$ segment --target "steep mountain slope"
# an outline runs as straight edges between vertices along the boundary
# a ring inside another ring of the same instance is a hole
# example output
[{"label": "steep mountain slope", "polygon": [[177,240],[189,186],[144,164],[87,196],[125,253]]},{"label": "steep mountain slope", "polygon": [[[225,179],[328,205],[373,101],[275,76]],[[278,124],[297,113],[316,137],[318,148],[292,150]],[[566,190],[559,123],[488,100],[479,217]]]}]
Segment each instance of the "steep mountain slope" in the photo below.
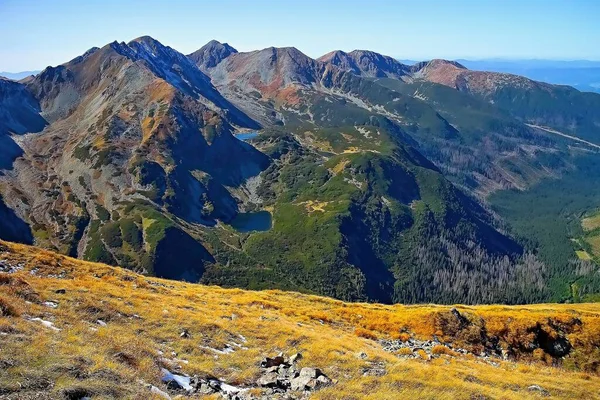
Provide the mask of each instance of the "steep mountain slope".
[{"label": "steep mountain slope", "polygon": [[[466,69],[458,63],[442,60],[420,63],[409,67],[388,57],[374,53],[367,59],[389,60],[387,68],[383,63],[363,63],[367,67],[362,67],[355,62],[363,52],[342,53],[334,52],[320,58],[330,65],[337,65],[356,75],[370,77],[373,82],[411,98],[423,108],[425,103],[448,122],[454,131],[451,135],[434,135],[414,129],[412,135],[418,144],[418,149],[456,183],[468,191],[481,198],[498,189],[513,188],[523,189],[543,178],[553,176],[560,173],[569,167],[568,154],[556,155],[566,151],[565,147],[552,138],[527,126],[505,110],[479,98],[446,89],[442,84],[453,82]],[[396,69],[402,73],[393,73]]]},{"label": "steep mountain slope", "polygon": [[[597,148],[589,142],[578,141],[573,132],[563,133],[551,128],[537,128],[535,124],[546,126],[562,125],[565,114],[578,121],[570,124],[568,129],[576,129],[579,136],[593,135],[596,128],[592,111],[588,108],[595,97],[582,94],[571,88],[540,83],[516,76],[470,71],[460,64],[443,60],[434,60],[412,66],[410,79],[379,78],[374,81],[381,85],[427,103],[456,129],[457,134],[451,137],[434,137],[427,135],[412,135],[419,143],[418,149],[438,166],[445,176],[485,201],[490,193],[503,189],[518,189],[505,196],[519,202],[519,191],[531,188],[537,193],[540,187],[553,187],[553,183],[542,183],[547,178],[581,179],[574,176],[591,176],[586,170],[594,167]],[[526,214],[536,214],[516,205],[510,209],[504,202],[503,206],[494,203],[494,209],[502,211],[502,216],[510,219],[512,231],[530,251],[539,252],[547,267],[546,272],[554,301],[578,297],[577,288],[584,287],[588,296],[598,290],[596,267],[577,259],[576,252],[581,247],[570,239],[577,234],[565,234],[572,229],[558,221],[578,220],[578,215],[566,215],[557,220],[543,224],[544,218],[528,218],[516,220],[505,210],[512,209],[521,210],[521,219]],[[566,199],[562,193],[546,194],[542,203],[562,213],[583,201],[587,201],[587,207],[595,207],[593,187],[586,189],[586,184],[580,185],[561,182],[558,186],[577,187],[577,192],[569,195],[576,201],[565,204]],[[553,229],[552,235],[545,235],[548,229]],[[524,199],[536,198],[523,194]]]},{"label": "steep mountain slope", "polygon": [[[22,144],[25,154],[15,162],[14,169],[2,179],[4,201],[30,224],[38,244],[88,259],[119,263],[141,271],[152,272],[160,276],[198,280],[206,263],[214,258],[191,234],[198,235],[183,225],[184,221],[195,223],[214,224],[216,219],[231,220],[238,211],[238,203],[224,186],[238,187],[249,176],[255,175],[268,164],[266,157],[232,136],[235,127],[256,128],[257,124],[221,96],[206,77],[186,57],[148,37],[142,37],[127,44],[114,42],[100,49],[96,48],[64,65],[48,68],[27,83],[27,89],[39,102],[42,116],[52,124],[40,134],[28,137]],[[161,261],[182,244],[188,247],[188,257],[175,269]]]},{"label": "steep mountain slope", "polygon": [[484,200],[492,192],[504,189],[516,189],[523,190],[545,178],[552,178],[558,176],[571,168],[573,156],[595,150],[587,145],[573,141],[565,141],[559,136],[534,129],[511,116],[509,112],[464,92],[460,92],[443,85],[417,80],[411,83],[406,83],[393,79],[379,79],[377,83],[407,95],[411,95],[431,106],[456,129],[457,134],[453,137],[434,137],[426,135],[414,136],[419,144],[419,150],[437,165],[449,179]]},{"label": "steep mountain slope", "polygon": [[357,75],[366,77],[381,78],[385,77],[399,79],[410,79],[411,66],[403,64],[391,57],[382,55],[371,51],[361,50],[355,50],[349,53],[337,50],[318,58],[319,61],[334,65],[344,70],[348,70]]},{"label": "steep mountain slope", "polygon": [[345,115],[333,115],[331,111],[344,112],[340,109],[348,104],[351,110],[347,112],[349,120],[356,118],[355,113],[381,115],[403,125],[405,129],[438,135],[453,135],[453,129],[428,106],[412,98],[390,90],[330,64],[311,59],[295,48],[269,48],[258,51],[230,55],[215,67],[207,71],[212,81],[226,97],[255,118],[270,124],[281,125],[297,124],[307,120],[314,125],[339,125]]},{"label": "steep mountain slope", "polygon": [[468,70],[459,64],[442,60],[434,60],[427,63],[422,63],[415,66],[415,76],[432,82],[439,83],[476,96],[495,105],[521,120],[531,124],[551,127],[596,143],[600,143],[600,94],[581,92],[571,87],[537,82],[524,77],[505,73],[474,71]]},{"label": "steep mountain slope", "polygon": [[14,159],[23,152],[10,136],[13,135],[19,135],[28,132],[38,132],[46,125],[46,121],[39,115],[40,111],[40,106],[36,99],[29,93],[23,85],[4,78],[0,78],[0,147],[2,150],[0,153],[0,169],[6,169],[10,168]]},{"label": "steep mountain slope", "polygon": [[[477,199],[494,185],[515,187],[569,167],[561,152],[575,151],[514,119],[510,113],[471,95],[420,79],[408,83],[395,78],[387,58],[364,52],[353,53],[364,77],[328,62],[313,60],[294,48],[271,48],[245,53],[214,41],[187,57],[147,36],[127,43],[114,43],[91,50],[64,65],[50,68],[18,85],[34,102],[33,115],[50,123],[42,132],[25,136],[19,142],[22,153],[0,177],[0,192],[15,229],[28,242],[26,222],[36,244],[88,260],[115,263],[146,274],[182,280],[257,289],[280,288],[327,295],[348,300],[376,300],[384,302],[538,302],[557,297],[547,281],[560,278],[500,228],[501,224]],[[385,78],[373,78],[374,70],[363,59],[389,69]],[[233,136],[235,132],[249,133],[250,144]]]},{"label": "steep mountain slope", "polygon": [[[283,126],[255,140],[255,145],[273,159],[272,166],[265,172],[259,192],[264,206],[272,207],[275,222],[272,231],[250,235],[243,245],[244,258],[235,262],[220,263],[206,272],[203,282],[258,288],[299,288],[346,299],[377,299],[381,301],[481,301],[515,301],[519,298],[543,298],[543,267],[532,258],[522,258],[522,250],[515,242],[494,230],[491,216],[445,180],[434,166],[411,147],[414,142],[410,135],[451,138],[457,131],[424,102],[331,65],[311,59],[294,48],[270,48],[254,52],[232,54],[207,73],[221,92],[255,118],[267,116],[271,124]],[[247,264],[265,265],[262,270],[246,269]],[[504,281],[502,287],[490,287],[490,282]],[[268,252],[273,248],[286,248],[286,252]],[[529,282],[526,287],[519,287],[518,281]],[[459,271],[463,265],[472,272]],[[483,264],[494,266],[483,271]]]},{"label": "steep mountain slope", "polygon": [[[125,398],[163,399],[172,397],[250,399],[450,398],[454,399],[493,398],[509,399],[594,398],[600,389],[598,377],[598,350],[600,334],[600,308],[593,304],[564,305],[449,307],[431,305],[413,306],[347,303],[320,297],[274,291],[257,292],[217,288],[145,277],[119,268],[83,262],[30,247],[0,242],[0,336],[3,342],[0,357],[0,396],[6,399]],[[332,381],[317,385],[314,380],[298,381],[315,367]],[[178,375],[180,384],[173,382],[173,374]],[[281,351],[286,360],[275,358]],[[284,371],[297,371],[286,377]]]}]

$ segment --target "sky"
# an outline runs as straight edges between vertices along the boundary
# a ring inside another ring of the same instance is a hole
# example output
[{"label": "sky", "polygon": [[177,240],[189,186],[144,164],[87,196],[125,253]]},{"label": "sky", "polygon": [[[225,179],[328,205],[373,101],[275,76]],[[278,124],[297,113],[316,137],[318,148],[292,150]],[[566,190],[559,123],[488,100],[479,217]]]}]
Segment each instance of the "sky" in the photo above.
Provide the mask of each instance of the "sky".
[{"label": "sky", "polygon": [[242,52],[274,46],[294,46],[313,58],[334,50],[369,49],[401,59],[421,60],[435,58],[458,59],[510,58],[515,59],[579,59],[600,60],[600,0],[360,0],[303,0],[214,0],[210,1],[106,0],[0,0],[0,71],[16,72],[27,70],[38,70],[66,62],[94,46],[101,47],[115,40],[127,42],[139,36],[149,35],[185,54],[195,51],[211,39],[227,42]]}]

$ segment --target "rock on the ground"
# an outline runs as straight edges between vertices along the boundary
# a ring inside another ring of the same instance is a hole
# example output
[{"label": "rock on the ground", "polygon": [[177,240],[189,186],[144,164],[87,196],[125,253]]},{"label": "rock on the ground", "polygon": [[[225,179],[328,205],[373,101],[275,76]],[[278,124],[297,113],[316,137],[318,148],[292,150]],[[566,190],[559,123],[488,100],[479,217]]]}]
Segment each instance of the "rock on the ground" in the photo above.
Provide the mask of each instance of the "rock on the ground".
[{"label": "rock on the ground", "polygon": [[169,387],[175,390],[180,389],[186,391],[193,391],[193,387],[191,385],[191,378],[186,376],[174,374],[162,367],[161,371],[163,375],[162,380]]},{"label": "rock on the ground", "polygon": [[167,393],[161,390],[155,386],[151,386],[150,391],[153,394],[168,400],[171,400],[171,396]]},{"label": "rock on the ground", "polygon": [[331,380],[326,376],[317,368],[308,368],[304,367],[300,372],[299,376],[290,380],[291,390],[301,391],[308,390],[315,390],[328,385],[331,384]]},{"label": "rock on the ground", "polygon": [[540,386],[538,385],[531,385],[526,389],[531,392],[535,392],[539,393],[544,396],[548,396],[550,395],[548,391]]},{"label": "rock on the ground", "polygon": [[269,368],[274,366],[278,366],[285,363],[285,360],[283,356],[277,356],[273,358],[266,357],[260,364],[261,368]]}]

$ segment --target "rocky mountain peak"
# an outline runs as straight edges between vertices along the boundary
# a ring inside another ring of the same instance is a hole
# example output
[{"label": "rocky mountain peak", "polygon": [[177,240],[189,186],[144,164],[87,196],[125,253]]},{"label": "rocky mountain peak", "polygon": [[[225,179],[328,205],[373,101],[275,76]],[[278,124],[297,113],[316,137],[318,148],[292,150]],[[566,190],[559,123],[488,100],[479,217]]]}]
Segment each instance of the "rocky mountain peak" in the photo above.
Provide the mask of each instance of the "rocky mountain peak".
[{"label": "rocky mountain peak", "polygon": [[322,56],[317,59],[318,61],[330,63],[336,63],[341,61],[348,57],[348,53],[345,52],[341,50],[334,50]]},{"label": "rocky mountain peak", "polygon": [[469,70],[458,62],[441,59],[433,59],[433,60],[421,62],[416,64],[410,68],[414,78],[422,79],[452,87],[457,87],[457,80],[464,72],[468,72]]},{"label": "rocky mountain peak", "polygon": [[328,53],[317,60],[331,64],[341,68],[352,72],[357,75],[368,77],[389,77],[401,79],[410,73],[410,67],[401,63],[393,58],[372,51],[364,50],[357,50],[347,53],[340,50]]},{"label": "rocky mountain peak", "polygon": [[230,56],[209,74],[217,85],[234,80],[243,85],[249,85],[262,91],[273,92],[293,83],[308,84],[316,82],[319,78],[319,74],[322,64],[309,57],[294,47],[270,47],[262,50],[244,53],[237,53]]},{"label": "rocky mountain peak", "polygon": [[216,40],[212,40],[198,50],[188,55],[188,58],[197,66],[202,70],[205,71],[210,68],[214,67],[224,59],[228,57],[232,54],[238,53],[238,51],[227,43],[222,43]]}]

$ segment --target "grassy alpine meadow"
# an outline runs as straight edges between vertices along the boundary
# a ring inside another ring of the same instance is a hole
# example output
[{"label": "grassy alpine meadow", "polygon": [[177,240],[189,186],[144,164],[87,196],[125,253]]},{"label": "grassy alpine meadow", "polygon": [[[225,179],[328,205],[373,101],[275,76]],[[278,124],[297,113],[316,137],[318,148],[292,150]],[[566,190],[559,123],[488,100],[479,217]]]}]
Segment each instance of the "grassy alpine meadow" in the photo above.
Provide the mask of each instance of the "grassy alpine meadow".
[{"label": "grassy alpine meadow", "polygon": [[[161,367],[187,375],[210,376],[260,395],[255,383],[260,374],[260,361],[266,357],[302,353],[299,366],[316,366],[332,380],[332,385],[312,392],[311,399],[372,399],[397,398],[450,399],[490,398],[494,399],[553,398],[594,398],[600,392],[600,304],[544,304],[521,306],[488,305],[484,306],[392,305],[353,303],[291,292],[230,289],[146,277],[121,268],[81,261],[25,245],[0,242],[0,263],[6,272],[0,273],[0,397],[10,399],[65,398],[78,393],[94,399],[127,398],[135,399],[164,398],[150,390],[151,385],[167,391],[161,380]],[[431,353],[407,348],[391,351],[382,344],[386,341],[402,342],[436,340]],[[556,357],[557,343],[568,344],[568,354]],[[502,350],[504,356],[491,354],[490,345]],[[205,398],[221,398],[216,393]]]}]

